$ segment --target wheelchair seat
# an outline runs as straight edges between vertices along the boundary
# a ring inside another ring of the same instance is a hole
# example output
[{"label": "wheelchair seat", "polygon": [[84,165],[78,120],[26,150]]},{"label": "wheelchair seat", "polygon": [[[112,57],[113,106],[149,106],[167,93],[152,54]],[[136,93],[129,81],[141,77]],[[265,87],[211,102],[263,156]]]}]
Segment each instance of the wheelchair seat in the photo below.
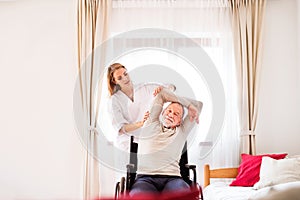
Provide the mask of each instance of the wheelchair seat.
[{"label": "wheelchair seat", "polygon": [[[130,141],[130,153],[129,164],[126,165],[127,171],[126,178],[122,177],[120,182],[117,182],[115,189],[115,199],[117,199],[122,196],[127,195],[131,189],[135,181],[138,161],[137,157],[138,147],[138,143],[134,142],[134,138],[135,137],[131,136]],[[189,165],[188,162],[187,146],[187,142],[186,141],[183,149],[179,164],[180,168],[180,173],[182,178],[190,187],[197,188],[199,191],[199,199],[203,200],[203,195],[201,186],[197,183],[196,169],[196,165]],[[193,179],[191,180],[190,174],[190,170],[192,170],[193,174]]]}]

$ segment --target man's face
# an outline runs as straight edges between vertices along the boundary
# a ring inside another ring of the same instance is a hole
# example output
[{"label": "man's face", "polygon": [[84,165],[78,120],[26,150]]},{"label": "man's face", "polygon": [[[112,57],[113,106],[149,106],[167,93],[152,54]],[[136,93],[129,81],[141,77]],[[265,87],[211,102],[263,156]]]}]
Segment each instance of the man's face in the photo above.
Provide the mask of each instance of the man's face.
[{"label": "man's face", "polygon": [[183,111],[183,109],[181,105],[177,103],[171,103],[164,111],[162,115],[163,117],[163,125],[169,128],[174,128],[180,124],[181,122]]}]

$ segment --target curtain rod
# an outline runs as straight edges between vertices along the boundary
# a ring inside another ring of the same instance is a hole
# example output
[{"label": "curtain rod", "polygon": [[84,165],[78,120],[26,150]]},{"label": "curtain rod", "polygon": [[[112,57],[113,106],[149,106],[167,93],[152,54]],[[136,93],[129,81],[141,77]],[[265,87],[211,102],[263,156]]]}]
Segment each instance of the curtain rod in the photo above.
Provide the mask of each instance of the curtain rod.
[{"label": "curtain rod", "polygon": [[138,8],[142,7],[147,8],[158,8],[156,7],[163,8],[216,8],[229,7],[229,5],[228,0],[151,0],[113,0],[113,8]]}]

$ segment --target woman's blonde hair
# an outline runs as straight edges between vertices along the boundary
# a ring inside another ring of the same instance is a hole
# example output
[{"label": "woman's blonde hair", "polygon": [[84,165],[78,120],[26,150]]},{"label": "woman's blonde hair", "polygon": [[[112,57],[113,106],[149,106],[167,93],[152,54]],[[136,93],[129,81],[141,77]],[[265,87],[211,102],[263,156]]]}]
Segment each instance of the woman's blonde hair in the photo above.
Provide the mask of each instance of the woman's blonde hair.
[{"label": "woman's blonde hair", "polygon": [[108,89],[110,96],[112,95],[118,90],[117,85],[115,82],[113,75],[115,71],[121,68],[127,69],[126,68],[126,67],[119,63],[113,63],[115,64],[111,64],[108,68],[107,75],[107,81]]}]

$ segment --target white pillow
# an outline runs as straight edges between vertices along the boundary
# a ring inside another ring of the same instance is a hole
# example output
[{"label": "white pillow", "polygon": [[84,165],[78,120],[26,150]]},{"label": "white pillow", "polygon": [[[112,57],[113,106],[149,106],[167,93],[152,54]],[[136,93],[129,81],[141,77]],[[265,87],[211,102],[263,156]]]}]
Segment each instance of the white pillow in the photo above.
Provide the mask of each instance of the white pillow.
[{"label": "white pillow", "polygon": [[300,181],[300,158],[291,158],[278,160],[268,157],[263,157],[262,160],[260,171],[260,180],[254,185],[254,189],[259,189],[267,186],[278,185],[276,184],[291,182],[296,181]]},{"label": "white pillow", "polygon": [[300,155],[289,155],[285,158],[300,158]]}]

